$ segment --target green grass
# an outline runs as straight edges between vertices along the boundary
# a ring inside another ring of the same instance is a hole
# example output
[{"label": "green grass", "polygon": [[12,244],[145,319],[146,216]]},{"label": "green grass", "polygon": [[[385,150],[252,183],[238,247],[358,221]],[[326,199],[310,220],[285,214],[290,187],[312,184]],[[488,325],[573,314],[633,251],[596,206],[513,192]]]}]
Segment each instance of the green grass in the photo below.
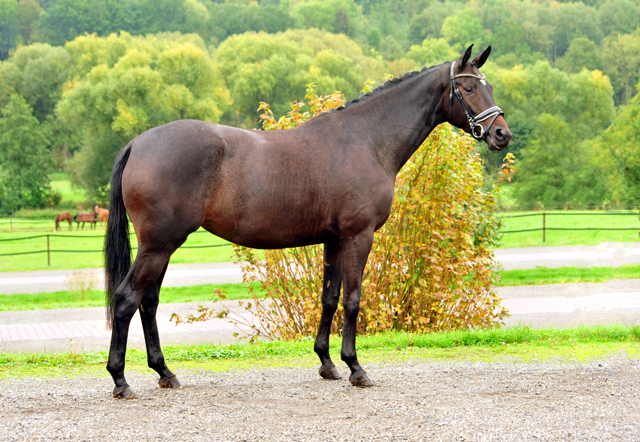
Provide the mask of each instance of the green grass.
[{"label": "green grass", "polygon": [[640,278],[640,265],[628,265],[619,267],[592,267],[588,268],[568,267],[555,268],[537,267],[535,269],[500,271],[500,281],[495,285],[502,286],[537,285],[548,284],[575,283],[599,283],[614,279],[635,279]]},{"label": "green grass", "polygon": [[80,189],[72,185],[66,173],[55,173],[50,175],[51,187],[55,192],[61,195],[61,200],[59,206],[60,209],[67,208],[71,209],[79,206],[88,204],[88,197],[84,189]]},{"label": "green grass", "polygon": [[[68,291],[49,292],[30,294],[22,294],[0,295],[0,311],[38,310],[72,308],[95,307],[102,307],[105,303],[105,295],[103,290],[91,290],[82,300],[79,294],[74,294]],[[212,296],[218,288],[223,291],[228,300],[248,299],[250,295],[248,289],[241,284],[222,284],[216,285],[206,284],[202,285],[179,287],[162,287],[160,295],[160,304],[211,301]],[[259,284],[255,282],[255,289],[259,290]]]},{"label": "green grass", "polygon": [[[583,326],[566,329],[548,329],[536,330],[521,326],[493,329],[423,334],[391,332],[359,337],[357,343],[360,359],[369,362],[391,362],[416,359],[441,360],[490,360],[535,361],[556,358],[562,360],[585,361],[623,352],[632,357],[640,357],[640,326],[611,325],[607,326]],[[166,360],[174,367],[185,369],[196,369],[223,370],[254,367],[287,367],[300,366],[311,367],[317,365],[312,338],[289,342],[259,342],[251,344],[237,344],[220,346],[211,344],[165,346],[163,350]],[[79,353],[71,351],[63,353],[0,353],[0,378],[28,376],[61,376],[99,373],[106,376],[103,368],[109,353],[105,351]],[[146,351],[130,349],[127,353],[127,370],[146,370]],[[332,353],[337,359],[341,340],[335,337],[331,341]]]},{"label": "green grass", "polygon": [[[582,211],[578,212],[564,211],[548,211],[546,215],[546,228],[632,228],[636,230],[610,231],[599,230],[567,231],[561,231],[547,230],[544,243],[541,231],[514,233],[504,233],[499,242],[499,248],[542,246],[587,245],[596,245],[602,242],[635,242],[639,240],[640,226],[640,214],[636,211],[618,211],[614,212],[594,211]],[[511,212],[503,214],[501,231],[506,231],[542,228],[542,212]],[[517,217],[513,218],[511,216],[528,215],[532,213],[536,216]]]}]

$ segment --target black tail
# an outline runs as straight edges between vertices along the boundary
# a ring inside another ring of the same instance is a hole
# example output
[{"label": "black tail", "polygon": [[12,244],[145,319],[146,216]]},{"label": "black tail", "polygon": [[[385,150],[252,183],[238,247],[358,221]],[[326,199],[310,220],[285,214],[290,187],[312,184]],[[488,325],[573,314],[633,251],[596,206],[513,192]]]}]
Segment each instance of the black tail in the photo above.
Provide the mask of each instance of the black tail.
[{"label": "black tail", "polygon": [[131,266],[131,249],[129,237],[129,224],[122,193],[122,175],[130,154],[131,142],[117,156],[112,173],[110,195],[110,215],[108,221],[104,247],[105,261],[106,307],[107,327],[111,328],[113,324],[115,302],[114,295],[115,291],[125,278]]}]

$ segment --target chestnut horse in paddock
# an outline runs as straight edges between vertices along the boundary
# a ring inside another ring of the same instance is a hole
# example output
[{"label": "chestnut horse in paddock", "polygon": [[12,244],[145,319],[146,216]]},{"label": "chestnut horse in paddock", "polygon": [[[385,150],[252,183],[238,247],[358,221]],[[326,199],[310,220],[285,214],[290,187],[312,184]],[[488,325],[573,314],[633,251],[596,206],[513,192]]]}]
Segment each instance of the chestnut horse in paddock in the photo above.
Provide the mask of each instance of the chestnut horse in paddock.
[{"label": "chestnut horse in paddock", "polygon": [[63,221],[68,221],[69,226],[68,230],[72,230],[73,217],[71,213],[69,212],[64,212],[57,214],[55,217],[55,231],[59,231],[60,229],[60,222]]},{"label": "chestnut horse in paddock", "polygon": [[[296,247],[324,243],[324,283],[321,297],[323,309],[314,348],[321,362],[319,375],[328,380],[341,378],[329,355],[330,325],[338,303],[342,286],[344,321],[341,358],[351,370],[350,383],[360,388],[374,385],[357,359],[355,340],[363,271],[373,242],[374,232],[384,226],[393,204],[395,176],[436,126],[447,122],[486,142],[492,151],[507,147],[512,137],[500,108],[495,105],[491,86],[479,71],[490,54],[490,47],[471,61],[471,46],[458,60],[412,73],[389,82],[341,108],[320,115],[293,129],[276,131],[247,130],[193,120],[181,120],[148,130],[131,141],[116,157],[111,179],[110,210],[105,246],[107,293],[107,316],[112,333],[107,369],[115,382],[114,398],[136,398],[124,375],[129,323],[136,310],[140,312],[150,367],[160,375],[160,387],[177,388],[181,384],[167,366],[161,348],[156,321],[158,297],[170,257],[199,226],[228,241],[248,247],[267,249]],[[135,260],[131,265],[128,215],[133,223],[139,246]]]},{"label": "chestnut horse in paddock", "polygon": [[95,211],[90,213],[88,212],[81,212],[74,216],[73,219],[77,224],[77,230],[81,229],[80,228],[80,223],[82,223],[82,230],[84,227],[85,223],[89,223],[91,229],[95,229],[97,222],[97,214]]},{"label": "chestnut horse in paddock", "polygon": [[109,210],[102,208],[100,208],[97,204],[94,208],[94,212],[98,214],[99,215],[97,215],[100,221],[100,225],[101,227],[105,226],[105,229],[108,221],[109,215]]}]

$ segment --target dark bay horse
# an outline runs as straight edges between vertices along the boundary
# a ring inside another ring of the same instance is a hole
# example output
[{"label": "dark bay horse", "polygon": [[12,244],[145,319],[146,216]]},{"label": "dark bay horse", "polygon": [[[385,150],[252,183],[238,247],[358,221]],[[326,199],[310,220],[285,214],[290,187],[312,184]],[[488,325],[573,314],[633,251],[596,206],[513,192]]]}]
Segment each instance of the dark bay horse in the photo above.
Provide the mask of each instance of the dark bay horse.
[{"label": "dark bay horse", "polygon": [[57,214],[55,217],[55,231],[59,231],[60,229],[60,222],[63,221],[68,221],[69,226],[68,230],[72,230],[72,226],[73,218],[72,214],[69,212],[64,212]]},{"label": "dark bay horse", "polygon": [[[323,310],[314,349],[321,361],[320,375],[327,380],[341,377],[329,356],[329,329],[343,287],[344,322],[341,358],[351,370],[350,383],[361,388],[374,385],[357,360],[355,341],[363,272],[376,232],[386,222],[392,206],[396,174],[436,126],[447,121],[486,142],[492,151],[507,147],[512,137],[499,107],[495,106],[491,87],[479,71],[489,55],[490,47],[471,61],[471,46],[457,61],[411,73],[390,82],[335,111],[325,113],[293,129],[278,131],[252,131],[192,120],[177,121],[147,131],[130,142],[117,156],[111,179],[111,210],[105,243],[107,294],[107,317],[113,331],[107,368],[115,383],[114,398],[135,398],[124,377],[125,357],[129,323],[136,310],[140,311],[150,366],[160,375],[159,386],[169,388],[181,386],[164,361],[155,318],[159,292],[171,254],[200,226],[220,237],[247,247],[273,249],[324,243]],[[133,223],[139,246],[135,260],[131,266],[127,213]]]}]

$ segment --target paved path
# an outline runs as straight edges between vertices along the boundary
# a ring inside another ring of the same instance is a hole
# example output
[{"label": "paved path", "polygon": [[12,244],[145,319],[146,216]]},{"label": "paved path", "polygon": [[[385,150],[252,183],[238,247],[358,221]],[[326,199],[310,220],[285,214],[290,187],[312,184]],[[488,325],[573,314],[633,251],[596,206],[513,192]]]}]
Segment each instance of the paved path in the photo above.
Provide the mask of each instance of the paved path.
[{"label": "paved path", "polygon": [[[504,287],[496,289],[513,316],[506,321],[507,325],[522,323],[537,327],[564,327],[581,324],[618,323],[629,325],[640,323],[640,279],[593,284],[564,284],[540,286]],[[104,308],[86,308],[19,312],[0,312],[0,351],[87,350],[108,349],[110,334],[104,327]],[[534,267],[541,264],[550,267],[575,266],[618,266],[626,264],[640,264],[640,244],[603,244],[599,246],[545,247],[497,250],[496,255],[505,269]],[[184,314],[195,313],[199,303],[164,304],[159,307],[158,322],[162,344],[207,342],[228,343],[238,339],[232,336],[238,329],[223,320],[213,320],[202,323],[174,325],[169,319],[172,313]],[[212,283],[241,282],[241,271],[232,263],[214,264],[170,265],[164,285],[177,286]],[[46,272],[0,273],[0,293],[20,293],[65,290],[65,282],[72,271],[44,271]],[[128,345],[135,348],[145,348],[140,319],[133,317]],[[246,317],[247,313],[234,302],[228,301],[236,313]]]},{"label": "paved path", "polygon": [[[496,258],[502,265],[505,270],[534,268],[539,265],[554,268],[568,266],[584,267],[607,266],[616,267],[629,264],[640,264],[640,242],[638,243],[603,243],[597,246],[532,247],[526,248],[500,249],[495,252]],[[84,270],[62,270],[4,273],[0,273],[0,294],[51,292],[67,290],[66,283],[68,279],[75,272],[93,273],[100,287],[103,283],[103,269],[86,269]],[[242,283],[242,274],[238,265],[230,263],[181,264],[170,264],[162,286],[186,286],[203,284]]]}]

